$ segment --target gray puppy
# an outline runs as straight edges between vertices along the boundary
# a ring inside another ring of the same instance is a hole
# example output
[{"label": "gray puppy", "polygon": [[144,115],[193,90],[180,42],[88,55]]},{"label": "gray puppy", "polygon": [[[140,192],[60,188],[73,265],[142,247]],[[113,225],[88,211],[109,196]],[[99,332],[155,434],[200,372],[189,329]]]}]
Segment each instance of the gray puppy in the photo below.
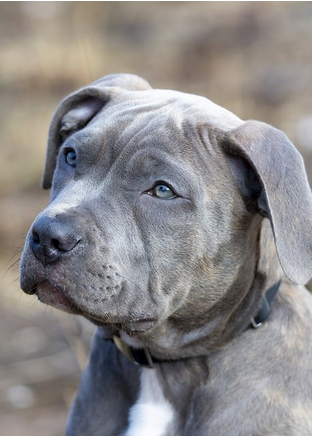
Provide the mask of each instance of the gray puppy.
[{"label": "gray puppy", "polygon": [[167,90],[154,90],[140,77],[120,74],[106,77],[72,94],[60,104],[51,123],[43,187],[52,188],[50,204],[37,218],[29,231],[20,267],[22,289],[29,294],[36,294],[40,301],[72,313],[82,315],[99,325],[88,364],[70,414],[67,436],[231,436],[312,435],[312,298],[304,287],[312,272],[312,198],[301,156],[283,133],[266,124],[255,121],[244,121],[205,98]]}]

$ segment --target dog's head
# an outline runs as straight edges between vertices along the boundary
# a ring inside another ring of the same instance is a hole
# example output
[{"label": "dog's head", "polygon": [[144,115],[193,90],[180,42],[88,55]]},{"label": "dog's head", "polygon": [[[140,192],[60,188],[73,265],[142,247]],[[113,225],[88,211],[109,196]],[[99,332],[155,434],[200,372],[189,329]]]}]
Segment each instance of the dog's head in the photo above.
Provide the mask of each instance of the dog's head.
[{"label": "dog's head", "polygon": [[266,217],[270,220],[280,263],[286,275],[296,283],[308,282],[312,269],[311,227],[312,223],[312,200],[301,156],[283,133],[266,124],[254,121],[244,122],[231,113],[204,98],[172,91],[154,90],[142,79],[127,74],[107,77],[67,97],[58,108],[51,123],[43,184],[44,188],[52,187],[50,204],[37,218],[29,231],[21,262],[21,288],[28,293],[36,293],[41,301],[71,312],[81,314],[101,324],[110,324],[143,337],[156,329],[159,335],[175,330],[183,337],[185,331],[203,327],[209,321],[215,335],[220,324],[224,328],[232,313],[240,309],[240,322],[245,324],[255,297],[250,291],[254,285],[259,259],[259,237],[262,219]]}]

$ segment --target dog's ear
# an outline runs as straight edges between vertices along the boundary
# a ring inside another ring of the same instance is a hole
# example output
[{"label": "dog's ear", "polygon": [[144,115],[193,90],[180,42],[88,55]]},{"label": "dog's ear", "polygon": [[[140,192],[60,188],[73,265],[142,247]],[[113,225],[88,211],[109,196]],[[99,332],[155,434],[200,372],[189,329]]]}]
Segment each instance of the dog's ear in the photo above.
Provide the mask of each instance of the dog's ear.
[{"label": "dog's ear", "polygon": [[53,175],[55,168],[58,151],[62,142],[75,132],[84,128],[94,117],[108,102],[113,94],[118,92],[118,88],[130,91],[141,91],[151,89],[150,85],[143,79],[137,76],[129,74],[118,74],[107,76],[97,81],[90,86],[81,89],[65,98],[58,107],[54,115],[50,126],[48,138],[48,146],[42,183],[43,189],[49,189],[51,186]]},{"label": "dog's ear", "polygon": [[302,157],[284,133],[264,123],[253,121],[247,121],[239,127],[225,134],[221,139],[221,144],[224,150],[232,155],[243,158],[258,180],[249,177],[252,187],[255,191],[257,206],[260,213],[270,219],[280,263],[287,277],[295,283],[304,284],[309,280],[312,274],[312,197],[306,174]]}]

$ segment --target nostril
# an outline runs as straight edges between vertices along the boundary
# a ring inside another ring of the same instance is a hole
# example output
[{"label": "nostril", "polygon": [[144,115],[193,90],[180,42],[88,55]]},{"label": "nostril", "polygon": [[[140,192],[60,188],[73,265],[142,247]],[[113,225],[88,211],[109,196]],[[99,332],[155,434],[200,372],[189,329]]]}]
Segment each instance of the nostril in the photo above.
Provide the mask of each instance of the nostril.
[{"label": "nostril", "polygon": [[51,242],[51,248],[55,248],[53,249],[63,251],[60,245],[61,245],[59,240],[55,239],[52,239]]},{"label": "nostril", "polygon": [[66,237],[68,238],[63,237],[65,238],[61,239],[52,238],[51,241],[50,245],[51,249],[62,252],[68,252],[72,250],[78,243],[81,240],[79,240],[75,238]]},{"label": "nostril", "polygon": [[61,220],[52,219],[46,216],[42,216],[38,218],[33,227],[30,240],[30,245],[35,256],[45,264],[55,262],[67,253],[71,252],[81,240],[79,236],[71,225]]},{"label": "nostril", "polygon": [[51,248],[57,251],[62,252],[64,253],[69,252],[81,241],[81,239],[75,235],[67,234],[63,234],[58,238],[52,238],[51,241]]},{"label": "nostril", "polygon": [[36,243],[39,243],[40,241],[40,240],[39,236],[37,232],[33,231],[32,234],[33,241]]}]

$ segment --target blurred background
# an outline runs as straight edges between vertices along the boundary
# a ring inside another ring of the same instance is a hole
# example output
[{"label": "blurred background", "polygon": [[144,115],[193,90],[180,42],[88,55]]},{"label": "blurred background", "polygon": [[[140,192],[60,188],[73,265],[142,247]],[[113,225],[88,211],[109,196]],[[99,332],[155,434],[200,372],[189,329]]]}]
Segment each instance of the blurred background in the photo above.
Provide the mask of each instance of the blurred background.
[{"label": "blurred background", "polygon": [[125,72],[141,75],[155,87],[170,88],[203,95],[234,112],[243,119],[259,119],[284,130],[304,155],[308,172],[312,174],[312,2],[0,2],[0,9],[0,211],[0,435],[21,436],[35,435],[63,436],[68,407],[85,363],[93,327],[85,322],[37,303],[35,298],[23,295],[18,285],[18,262],[22,245],[31,222],[48,201],[49,193],[41,190],[40,185],[48,126],[53,112],[60,100],[69,93],[107,74]]}]

